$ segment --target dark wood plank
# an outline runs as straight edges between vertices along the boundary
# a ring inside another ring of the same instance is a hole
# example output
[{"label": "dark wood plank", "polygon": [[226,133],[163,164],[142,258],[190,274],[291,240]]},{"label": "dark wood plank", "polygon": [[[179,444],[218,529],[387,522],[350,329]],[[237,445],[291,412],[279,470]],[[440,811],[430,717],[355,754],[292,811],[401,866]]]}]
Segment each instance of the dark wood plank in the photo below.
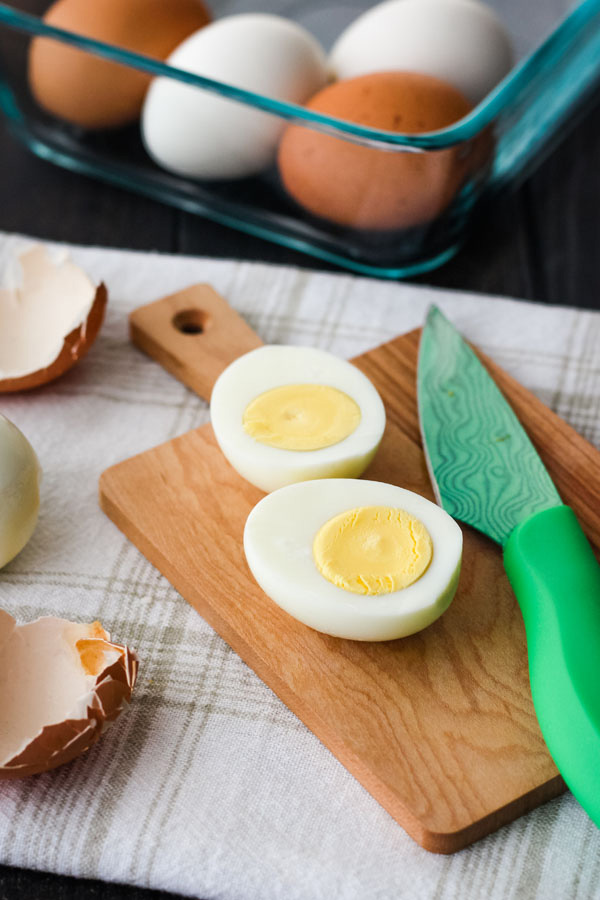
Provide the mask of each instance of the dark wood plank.
[{"label": "dark wood plank", "polygon": [[43,239],[113,247],[126,247],[132,249],[153,249],[176,250],[176,222],[178,214],[175,210],[121,189],[98,182],[56,166],[31,154],[6,131],[4,124],[0,122],[0,228],[5,231],[29,234]]},{"label": "dark wood plank", "polygon": [[61,876],[0,865],[0,900],[40,900],[45,897],[49,900],[94,900],[177,900],[181,895],[96,880],[84,880],[66,876]]},{"label": "dark wood plank", "polygon": [[532,262],[540,277],[539,297],[549,303],[572,305],[592,309],[600,309],[600,261],[599,257],[600,205],[600,101],[568,138],[568,142],[560,146],[543,167],[524,187],[522,193],[526,201],[531,223],[533,254]]}]

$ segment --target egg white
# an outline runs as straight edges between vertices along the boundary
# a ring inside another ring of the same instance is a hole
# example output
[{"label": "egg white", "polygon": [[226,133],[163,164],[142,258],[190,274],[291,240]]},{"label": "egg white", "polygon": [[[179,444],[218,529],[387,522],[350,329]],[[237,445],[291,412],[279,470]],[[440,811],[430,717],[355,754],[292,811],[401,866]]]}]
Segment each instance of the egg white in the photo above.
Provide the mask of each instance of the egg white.
[{"label": "egg white", "polygon": [[[267,596],[288,613],[306,625],[332,636],[364,641],[391,640],[417,632],[435,621],[448,607],[456,592],[461,567],[462,533],[457,523],[440,507],[418,494],[387,483],[349,479],[332,479],[299,483],[279,490],[263,498],[248,516],[244,533],[244,548],[248,565],[255,579]],[[359,595],[335,586],[318,571],[312,553],[314,537],[322,525],[336,515],[355,507],[377,505],[404,509],[423,523],[431,536],[433,548],[432,560],[424,574],[414,583],[403,589],[380,595]]]},{"label": "egg white", "polygon": [[[248,481],[267,492],[301,481],[325,478],[356,478],[365,470],[375,454],[385,430],[385,411],[380,396],[368,378],[353,365],[327,352],[313,348],[279,345],[270,345],[252,351],[234,361],[217,379],[212,392],[210,406],[212,425],[218,444],[230,464]],[[327,385],[347,393],[361,409],[361,421],[352,433],[337,443],[321,449],[304,451],[287,450],[266,445],[247,434],[243,426],[243,414],[249,403],[265,391],[288,384],[306,384],[310,383]]]}]

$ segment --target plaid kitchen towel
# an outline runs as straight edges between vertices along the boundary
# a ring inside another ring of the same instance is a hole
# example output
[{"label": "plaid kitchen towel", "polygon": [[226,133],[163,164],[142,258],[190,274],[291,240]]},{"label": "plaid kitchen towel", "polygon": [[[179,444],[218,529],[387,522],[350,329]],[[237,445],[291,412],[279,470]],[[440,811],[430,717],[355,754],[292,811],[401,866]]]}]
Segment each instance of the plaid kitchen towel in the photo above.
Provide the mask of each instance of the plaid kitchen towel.
[{"label": "plaid kitchen towel", "polygon": [[[89,356],[62,379],[34,393],[2,396],[0,408],[30,438],[44,469],[40,520],[30,544],[0,574],[0,604],[23,622],[48,613],[82,621],[100,620],[115,638],[137,649],[142,663],[132,706],[89,753],[59,770],[26,780],[0,783],[0,861],[6,864],[150,886],[197,897],[225,900],[451,900],[533,898],[545,900],[600,897],[600,833],[569,793],[450,858],[429,854],[414,843],[342,766],[208,626],[98,509],[97,479],[104,468],[208,421],[207,405],[129,343],[126,314],[135,307],[196,282],[211,282],[266,341],[314,345],[348,358],[423,323],[425,309],[434,300],[464,334],[598,446],[600,440],[600,318],[597,314],[503,299],[254,264],[73,247],[72,257],[110,290],[106,322]],[[0,265],[27,243],[21,237],[0,237]]]}]

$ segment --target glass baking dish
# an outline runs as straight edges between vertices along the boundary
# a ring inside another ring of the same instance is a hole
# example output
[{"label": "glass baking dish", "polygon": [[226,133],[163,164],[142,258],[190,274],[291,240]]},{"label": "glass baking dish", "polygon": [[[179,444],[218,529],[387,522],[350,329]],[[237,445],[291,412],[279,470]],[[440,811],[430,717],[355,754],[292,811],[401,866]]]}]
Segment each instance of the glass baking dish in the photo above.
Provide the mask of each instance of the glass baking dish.
[{"label": "glass baking dish", "polygon": [[[12,134],[34,153],[58,165],[144,194],[160,201],[365,274],[397,279],[432,269],[449,259],[463,243],[473,209],[480,197],[520,181],[566,131],[566,124],[591,96],[600,73],[600,0],[584,0],[568,11],[561,8],[563,0],[523,6],[513,0],[496,0],[492,4],[511,33],[518,61],[508,75],[473,111],[454,125],[436,132],[406,135],[363,127],[180,70],[118,47],[45,25],[40,18],[49,3],[26,0],[10,5],[0,3],[0,104]],[[156,165],[145,152],[137,125],[106,132],[88,132],[53,118],[37,106],[30,93],[27,80],[28,45],[34,35],[49,36],[92,53],[154,75],[162,75],[227,98],[243,107],[260,109],[289,122],[334,136],[337,140],[365,145],[380,154],[420,154],[427,160],[452,147],[476,160],[463,176],[449,206],[425,224],[383,229],[355,228],[326,220],[301,208],[285,191],[275,165],[253,177],[226,181],[200,181],[174,175]],[[243,0],[215,0],[210,7],[215,18],[243,11],[276,13],[299,21],[328,47],[343,28],[371,3],[359,0],[338,7],[311,0],[272,0],[266,7]],[[484,137],[487,153],[472,154]]]}]

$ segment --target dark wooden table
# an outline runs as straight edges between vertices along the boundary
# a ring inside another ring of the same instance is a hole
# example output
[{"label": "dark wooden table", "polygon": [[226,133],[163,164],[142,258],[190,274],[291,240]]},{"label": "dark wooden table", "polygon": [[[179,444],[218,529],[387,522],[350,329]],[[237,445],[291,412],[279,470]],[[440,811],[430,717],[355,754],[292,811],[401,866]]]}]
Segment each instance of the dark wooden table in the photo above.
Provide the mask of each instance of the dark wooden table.
[{"label": "dark wooden table", "polygon": [[[558,148],[518,190],[480,208],[471,235],[461,253],[444,267],[417,280],[421,283],[518,297],[547,303],[600,309],[600,101],[583,115]],[[0,131],[0,229],[61,241],[209,256],[243,258],[334,271],[334,267],[124,192],[77,176],[32,157],[4,131]],[[41,900],[157,900],[175,895],[141,889],[0,867],[0,900]]]}]

